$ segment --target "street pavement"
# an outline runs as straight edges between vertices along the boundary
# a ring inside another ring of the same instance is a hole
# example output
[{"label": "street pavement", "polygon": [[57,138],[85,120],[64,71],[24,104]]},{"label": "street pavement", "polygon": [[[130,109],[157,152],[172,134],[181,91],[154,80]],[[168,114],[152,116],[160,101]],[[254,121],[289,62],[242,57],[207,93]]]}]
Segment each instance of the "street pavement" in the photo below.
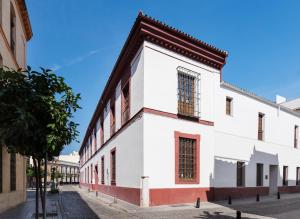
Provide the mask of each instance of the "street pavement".
[{"label": "street pavement", "polygon": [[[56,216],[46,218],[59,219],[117,219],[122,218],[126,219],[133,218],[152,219],[159,218],[186,219],[199,218],[204,219],[217,218],[232,219],[236,218],[236,210],[242,211],[242,219],[258,218],[300,219],[300,194],[283,194],[281,199],[277,200],[275,196],[261,197],[261,202],[256,202],[255,198],[239,200],[233,200],[233,204],[229,205],[224,201],[212,203],[202,203],[199,209],[195,208],[193,204],[170,205],[146,208],[141,208],[127,203],[120,200],[115,201],[113,198],[99,193],[97,197],[95,192],[88,192],[88,190],[77,186],[68,185],[60,187],[60,195],[48,195],[47,212],[57,212]],[[0,219],[29,219],[33,216],[35,204],[33,191],[28,191],[28,201],[5,212],[0,214]]]}]

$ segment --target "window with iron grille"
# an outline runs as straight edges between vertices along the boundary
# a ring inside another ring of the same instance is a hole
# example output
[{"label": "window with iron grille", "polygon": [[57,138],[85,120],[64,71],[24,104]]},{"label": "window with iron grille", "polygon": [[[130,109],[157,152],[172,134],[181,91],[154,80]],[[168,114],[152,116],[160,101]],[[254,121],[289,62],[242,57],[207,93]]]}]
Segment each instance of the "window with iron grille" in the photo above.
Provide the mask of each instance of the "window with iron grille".
[{"label": "window with iron grille", "polygon": [[177,69],[178,73],[178,114],[191,117],[200,117],[200,108],[199,104],[200,98],[200,74],[197,73],[182,67],[178,67]]},{"label": "window with iron grille", "polygon": [[258,115],[258,140],[262,140],[260,141],[264,140],[264,114],[260,113]]},{"label": "window with iron grille", "polygon": [[226,114],[228,115],[232,115],[232,103],[233,99],[229,97],[226,97]]},{"label": "window with iron grille", "polygon": [[114,150],[112,151],[111,152],[111,185],[116,185],[116,151]]},{"label": "window with iron grille", "polygon": [[283,186],[288,186],[288,166],[283,166],[283,184],[282,182]]},{"label": "window with iron grille", "polygon": [[105,171],[104,164],[104,156],[102,156],[101,161],[101,184],[104,184],[104,176],[105,172],[103,171]]},{"label": "window with iron grille", "polygon": [[111,102],[110,109],[110,129],[111,137],[115,132],[116,127],[115,120],[115,106],[114,102]]},{"label": "window with iron grille", "polygon": [[15,153],[11,153],[10,156],[10,191],[15,191],[16,189],[16,155]]},{"label": "window with iron grille", "polygon": [[294,148],[298,148],[298,140],[299,136],[298,138],[299,133],[298,129],[299,129],[297,125],[294,127]]},{"label": "window with iron grille", "polygon": [[122,90],[122,97],[123,95],[122,104],[122,124],[125,124],[130,118],[130,98],[129,81],[124,87]]},{"label": "window with iron grille", "polygon": [[196,159],[197,154],[196,147],[196,141],[195,139],[191,139],[179,137],[179,179],[188,181],[191,180],[195,180],[196,176],[196,164],[197,166]]},{"label": "window with iron grille", "polygon": [[263,186],[263,164],[259,163],[257,163],[256,174],[257,175],[256,178],[256,185],[259,186]]},{"label": "window with iron grille", "polygon": [[103,120],[101,117],[100,122],[100,139],[101,147],[103,145],[104,141],[104,129]]},{"label": "window with iron grille", "polygon": [[245,185],[245,162],[237,162],[237,186],[240,187],[244,187]]},{"label": "window with iron grille", "polygon": [[10,7],[10,42],[11,50],[12,50],[15,55],[16,53],[16,17],[14,8],[11,2]]},{"label": "window with iron grille", "polygon": [[300,185],[300,167],[297,167],[296,170],[296,185]]},{"label": "window with iron grille", "polygon": [[1,194],[3,190],[2,186],[3,188],[3,177],[2,179],[3,170],[2,155],[2,146],[0,146],[0,192]]}]

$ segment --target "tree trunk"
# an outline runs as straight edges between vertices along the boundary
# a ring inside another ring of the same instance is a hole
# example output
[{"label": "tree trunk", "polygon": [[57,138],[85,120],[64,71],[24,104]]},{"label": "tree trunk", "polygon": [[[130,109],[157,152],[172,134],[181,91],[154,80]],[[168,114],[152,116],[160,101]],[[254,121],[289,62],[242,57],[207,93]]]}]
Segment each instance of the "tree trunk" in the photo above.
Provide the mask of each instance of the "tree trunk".
[{"label": "tree trunk", "polygon": [[39,215],[39,184],[38,169],[37,164],[35,159],[33,157],[34,167],[36,179],[36,184],[35,182],[36,186],[35,184],[36,188],[36,204],[35,215],[35,219],[38,219]]},{"label": "tree trunk", "polygon": [[46,219],[46,202],[47,196],[46,198],[47,192],[46,194],[47,190],[47,158],[48,160],[47,155],[47,151],[45,154],[44,172],[44,204],[43,202],[44,208],[43,215],[43,219]]},{"label": "tree trunk", "polygon": [[42,185],[41,168],[41,160],[38,160],[38,166],[39,174],[38,172],[39,184],[39,189],[41,200],[42,207],[42,211],[43,213],[45,209],[44,202],[44,197]]}]

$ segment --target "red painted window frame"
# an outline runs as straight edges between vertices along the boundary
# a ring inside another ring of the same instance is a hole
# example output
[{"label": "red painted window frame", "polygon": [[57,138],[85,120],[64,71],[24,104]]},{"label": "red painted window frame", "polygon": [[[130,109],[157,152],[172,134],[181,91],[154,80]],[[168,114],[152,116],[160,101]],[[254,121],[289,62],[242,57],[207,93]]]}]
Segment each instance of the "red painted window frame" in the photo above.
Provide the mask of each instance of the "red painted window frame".
[{"label": "red painted window frame", "polygon": [[[111,149],[110,154],[110,171],[111,175],[110,173],[111,179],[111,185],[114,186],[116,185],[116,171],[117,173],[116,168],[116,156],[117,158],[116,153],[116,148],[112,148],[114,149]],[[114,172],[115,177],[114,179],[112,178],[113,174],[112,175],[113,171],[113,162],[112,158],[113,152],[115,157],[114,160],[115,158],[114,162],[115,161],[114,166],[115,174]]]},{"label": "red painted window frame", "polygon": [[[175,184],[199,184],[200,182],[200,135],[198,134],[194,134],[182,133],[178,131],[176,131],[174,132],[175,142]],[[185,138],[192,139],[196,140],[196,175],[195,179],[191,180],[186,180],[180,179],[179,174],[179,139],[180,137]]]},{"label": "red painted window frame", "polygon": [[[130,120],[131,109],[130,104],[131,106],[131,93],[130,91],[131,87],[131,83],[130,78],[125,82],[123,83],[121,91],[121,120],[122,125],[123,125],[128,121]],[[125,103],[124,91],[126,87],[127,85],[128,87],[128,100],[129,98],[128,102],[129,108],[128,110],[129,116],[127,121],[124,121],[124,116],[123,116],[125,109],[124,111]]]}]

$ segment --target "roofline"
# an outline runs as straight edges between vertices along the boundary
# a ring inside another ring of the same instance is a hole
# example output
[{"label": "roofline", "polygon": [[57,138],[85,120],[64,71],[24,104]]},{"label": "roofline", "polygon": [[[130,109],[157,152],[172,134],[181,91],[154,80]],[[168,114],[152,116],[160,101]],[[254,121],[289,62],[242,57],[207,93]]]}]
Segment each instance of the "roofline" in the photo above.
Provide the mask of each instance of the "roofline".
[{"label": "roofline", "polygon": [[226,63],[226,60],[228,53],[193,37],[185,33],[167,25],[144,14],[140,11],[131,29],[123,47],[119,55],[103,91],[92,117],[86,130],[86,132],[79,150],[79,154],[81,153],[83,146],[87,140],[90,132],[93,130],[96,121],[99,117],[100,113],[107,101],[109,92],[116,82],[116,80],[119,80],[124,73],[124,69],[130,62],[144,41],[148,41],[170,50],[219,70],[221,70]]},{"label": "roofline", "polygon": [[221,83],[221,87],[223,87],[239,93],[247,96],[251,98],[259,101],[266,104],[276,108],[280,108],[281,110],[293,115],[299,118],[300,118],[300,114],[291,109],[284,106],[280,104],[278,104],[274,102],[263,97],[261,97],[253,93],[242,88],[240,88],[227,82],[223,81]]},{"label": "roofline", "polygon": [[28,12],[25,0],[16,0],[19,10],[20,8],[21,17],[25,30],[25,34],[27,42],[28,41],[32,38],[33,34]]}]

